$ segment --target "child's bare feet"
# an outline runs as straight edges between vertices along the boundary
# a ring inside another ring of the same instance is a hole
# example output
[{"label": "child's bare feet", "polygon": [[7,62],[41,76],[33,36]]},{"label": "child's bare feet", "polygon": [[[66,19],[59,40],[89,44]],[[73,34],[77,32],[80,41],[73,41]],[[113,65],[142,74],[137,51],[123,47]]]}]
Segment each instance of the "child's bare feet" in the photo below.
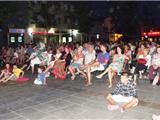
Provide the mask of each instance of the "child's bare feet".
[{"label": "child's bare feet", "polygon": [[71,80],[75,80],[76,75],[75,77],[75,75],[71,77]]},{"label": "child's bare feet", "polygon": [[119,107],[118,105],[110,105],[110,104],[107,106],[109,111],[117,110]]},{"label": "child's bare feet", "polygon": [[124,108],[122,107],[119,108],[119,109],[122,114],[124,112]]}]

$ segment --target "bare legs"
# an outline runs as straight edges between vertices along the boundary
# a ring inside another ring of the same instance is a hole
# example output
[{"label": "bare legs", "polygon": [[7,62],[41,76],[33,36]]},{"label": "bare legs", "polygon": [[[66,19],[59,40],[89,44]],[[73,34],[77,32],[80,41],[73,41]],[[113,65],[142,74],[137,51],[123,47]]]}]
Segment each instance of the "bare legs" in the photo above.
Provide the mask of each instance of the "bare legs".
[{"label": "bare legs", "polygon": [[108,74],[109,84],[109,88],[113,87],[112,86],[113,73],[116,71],[113,71],[112,67],[110,65],[104,72],[99,75],[95,76],[98,78],[102,78],[107,72]]},{"label": "bare legs", "polygon": [[75,80],[75,76],[76,78],[75,73],[75,68],[74,68],[71,66],[69,66],[69,70],[72,76],[71,77],[72,80]]},{"label": "bare legs", "polygon": [[112,95],[110,94],[108,94],[107,98],[107,102],[108,100],[109,104],[114,105],[117,103],[112,99]]},{"label": "bare legs", "polygon": [[133,98],[131,101],[121,106],[121,112],[122,112],[130,108],[134,107],[138,105],[138,99],[137,98]]},{"label": "bare legs", "polygon": [[[138,100],[137,98],[133,98],[130,102],[123,104],[120,108],[121,113],[122,112],[130,108],[137,106],[139,101]],[[110,105],[116,105],[117,104],[113,99],[111,94],[108,94],[107,98],[107,102],[108,101]]]},{"label": "bare legs", "polygon": [[53,68],[53,66],[51,65],[49,65],[44,72],[45,73],[47,73],[49,70]]},{"label": "bare legs", "polygon": [[109,73],[107,72],[111,69],[110,68],[109,66],[106,70],[105,68],[105,71],[101,73],[101,74],[96,76],[97,78],[101,78],[107,73]]},{"label": "bare legs", "polygon": [[12,79],[16,79],[15,75],[13,73],[11,76],[7,77],[3,77],[0,81],[1,82],[5,83]]},{"label": "bare legs", "polygon": [[0,78],[2,78],[2,76],[6,75],[4,74],[4,70],[3,69],[0,75]]},{"label": "bare legs", "polygon": [[94,62],[94,63],[85,67],[86,72],[87,76],[87,82],[86,86],[88,86],[92,85],[91,78],[91,67],[99,66],[99,62]]},{"label": "bare legs", "polygon": [[113,74],[110,68],[108,72],[109,84],[109,88],[113,87],[112,86],[112,82]]}]

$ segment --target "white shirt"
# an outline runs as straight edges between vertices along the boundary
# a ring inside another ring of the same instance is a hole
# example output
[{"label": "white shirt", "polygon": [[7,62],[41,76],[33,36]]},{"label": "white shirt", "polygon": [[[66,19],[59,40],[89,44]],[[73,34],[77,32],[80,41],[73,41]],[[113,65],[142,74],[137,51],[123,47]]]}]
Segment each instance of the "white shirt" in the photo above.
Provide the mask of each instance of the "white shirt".
[{"label": "white shirt", "polygon": [[95,61],[96,56],[96,52],[94,50],[91,54],[88,50],[85,55],[84,61],[86,65],[87,64],[93,61],[94,59]]}]

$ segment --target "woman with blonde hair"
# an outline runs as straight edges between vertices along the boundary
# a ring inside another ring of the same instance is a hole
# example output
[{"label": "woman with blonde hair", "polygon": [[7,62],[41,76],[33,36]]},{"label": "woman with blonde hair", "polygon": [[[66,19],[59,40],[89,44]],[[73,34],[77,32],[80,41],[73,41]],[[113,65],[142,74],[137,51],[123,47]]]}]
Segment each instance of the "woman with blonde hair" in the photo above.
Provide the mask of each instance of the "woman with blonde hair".
[{"label": "woman with blonde hair", "polygon": [[112,62],[106,70],[102,73],[101,74],[96,76],[97,78],[101,78],[107,73],[108,73],[109,83],[109,88],[113,87],[112,86],[112,81],[114,73],[121,74],[123,69],[124,60],[129,58],[125,55],[123,54],[122,53],[122,49],[119,45],[117,48],[117,54],[114,55],[113,60]]},{"label": "woman with blonde hair", "polygon": [[77,50],[73,55],[73,61],[69,67],[69,70],[72,76],[71,77],[72,80],[75,80],[76,75],[75,77],[75,71],[80,69],[81,65],[83,64],[84,56],[82,52],[83,51],[83,47],[81,45],[80,48],[79,46]]}]

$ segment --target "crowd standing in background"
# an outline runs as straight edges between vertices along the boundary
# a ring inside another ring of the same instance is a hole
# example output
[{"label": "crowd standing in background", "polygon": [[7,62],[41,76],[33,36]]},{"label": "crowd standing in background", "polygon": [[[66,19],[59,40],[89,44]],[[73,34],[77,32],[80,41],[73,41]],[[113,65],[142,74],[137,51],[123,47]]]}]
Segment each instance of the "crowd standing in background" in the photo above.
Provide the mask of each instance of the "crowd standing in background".
[{"label": "crowd standing in background", "polygon": [[[37,43],[36,45],[32,44],[24,45],[18,45],[18,47],[13,47],[9,46],[1,48],[1,64],[2,68],[0,76],[0,82],[5,83],[11,80],[15,81],[20,78],[24,79],[24,75],[27,71],[31,70],[32,74],[37,74],[37,78],[32,82],[37,85],[46,85],[48,80],[53,79],[53,77],[48,77],[53,75],[55,79],[65,80],[67,76],[70,76],[71,80],[76,80],[76,76],[79,75],[83,77],[86,83],[85,86],[90,86],[94,83],[92,80],[92,73],[99,70],[99,75],[95,76],[99,79],[106,75],[108,76],[106,82],[109,83],[109,88],[111,88],[114,83],[117,84],[115,89],[113,93],[108,95],[107,99],[109,102],[108,109],[113,110],[119,108],[122,112],[128,108],[136,106],[138,103],[138,98],[136,89],[136,85],[138,81],[138,79],[147,78],[149,79],[151,84],[159,86],[160,84],[160,44],[155,42],[138,42],[135,44],[122,42],[110,44],[98,41],[94,42],[96,43],[86,42],[82,44],[76,43],[67,43],[59,44],[47,45],[42,42]],[[124,102],[120,108],[118,104],[117,106],[117,102]],[[120,81],[117,80],[117,76],[120,76]],[[38,69],[36,73],[36,66],[38,66]],[[118,101],[121,99],[123,101]]]}]

